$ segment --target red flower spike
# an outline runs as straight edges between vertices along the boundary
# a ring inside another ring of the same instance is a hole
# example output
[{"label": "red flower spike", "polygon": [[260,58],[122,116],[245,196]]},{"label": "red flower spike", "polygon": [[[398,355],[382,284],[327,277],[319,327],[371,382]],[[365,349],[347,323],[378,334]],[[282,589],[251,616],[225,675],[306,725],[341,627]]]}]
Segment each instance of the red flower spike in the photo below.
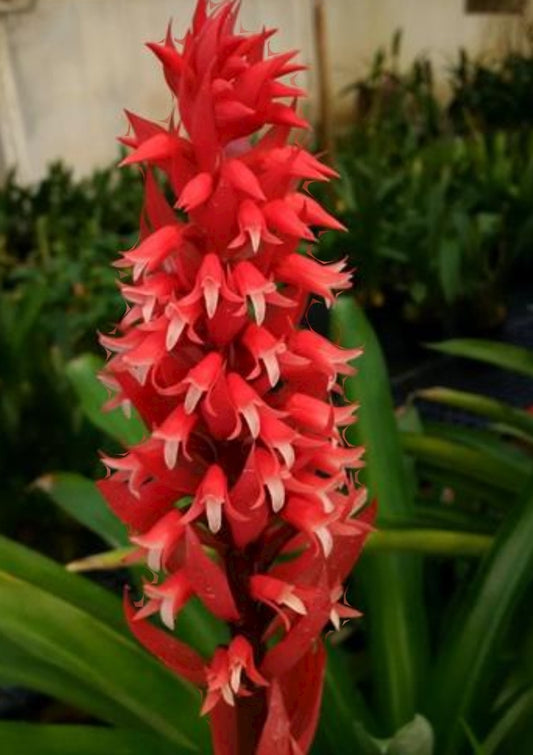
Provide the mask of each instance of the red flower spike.
[{"label": "red flower spike", "polygon": [[[176,106],[166,127],[127,112],[131,132],[122,141],[131,151],[124,165],[142,164],[145,191],[139,245],[123,253],[115,266],[132,274],[120,287],[129,308],[113,335],[100,338],[111,356],[102,380],[114,395],[107,405],[137,410],[147,425],[147,437],[123,456],[102,458],[111,473],[97,485],[112,510],[130,529],[136,558],[145,560],[161,581],[144,586],[145,603],[136,613],[127,600],[124,608],[132,633],[156,658],[206,692],[202,711],[209,714],[215,755],[304,755],[309,752],[317,723],[324,673],[323,630],[359,614],[342,601],[343,585],[371,530],[373,507],[365,508],[365,492],[349,470],[361,468],[363,448],[344,448],[342,427],[351,422],[356,407],[345,405],[339,376],[350,375],[360,349],[344,350],[315,333],[299,329],[311,296],[321,296],[329,307],[339,292],[351,287],[351,273],[340,263],[322,264],[302,250],[302,241],[313,243],[318,229],[342,230],[343,226],[308,195],[303,181],[328,181],[338,174],[293,140],[290,130],[308,127],[295,108],[304,91],[285,78],[303,69],[292,51],[271,56],[268,43],[272,29],[249,35],[235,31],[239,3],[198,1],[191,30],[178,43],[169,27],[164,41],[148,45],[159,61]],[[227,624],[231,643],[204,659],[174,636],[176,616],[191,596],[199,599],[210,613]],[[149,617],[159,613],[166,630],[153,627]]]}]

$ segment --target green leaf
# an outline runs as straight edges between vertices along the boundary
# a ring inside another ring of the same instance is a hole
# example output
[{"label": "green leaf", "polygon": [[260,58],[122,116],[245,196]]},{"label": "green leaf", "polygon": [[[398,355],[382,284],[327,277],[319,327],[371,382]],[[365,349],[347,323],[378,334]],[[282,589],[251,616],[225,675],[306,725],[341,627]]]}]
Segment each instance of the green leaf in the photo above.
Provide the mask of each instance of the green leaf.
[{"label": "green leaf", "polygon": [[436,387],[417,391],[416,396],[427,401],[443,404],[481,416],[499,423],[504,424],[522,431],[533,437],[533,416],[525,411],[511,407],[507,404],[485,396],[441,387]]},{"label": "green leaf", "polygon": [[443,342],[428,344],[429,348],[451,355],[484,362],[531,377],[533,377],[533,351],[507,343],[478,339],[454,339]]},{"label": "green leaf", "polygon": [[49,662],[62,671],[78,678],[93,689],[94,694],[109,698],[135,716],[139,728],[151,730],[175,744],[196,751],[201,739],[207,740],[204,721],[199,718],[199,694],[193,687],[172,674],[130,639],[94,618],[89,604],[86,610],[82,610],[24,581],[4,572],[0,572],[0,633],[40,661]]},{"label": "green leaf", "polygon": [[[427,648],[426,625],[422,588],[421,563],[419,557],[408,554],[383,554],[378,558],[364,558],[354,573],[362,579],[367,601],[367,620],[369,624],[372,659],[375,671],[376,693],[386,731],[392,733],[413,718],[418,709],[418,698],[425,672]],[[415,508],[409,491],[385,365],[377,339],[363,313],[351,298],[341,297],[332,311],[332,323],[335,340],[345,347],[364,347],[365,353],[357,362],[358,374],[345,380],[346,399],[361,403],[357,423],[350,428],[348,436],[352,443],[366,445],[366,466],[361,477],[368,486],[371,499],[376,499],[378,504],[378,525],[382,517],[391,523],[404,521],[412,516]]]},{"label": "green leaf", "polygon": [[457,298],[461,291],[462,278],[461,273],[461,264],[463,253],[460,243],[457,239],[444,239],[438,246],[438,267],[440,279],[440,284],[447,304],[452,304]]},{"label": "green leaf", "polygon": [[111,511],[94,482],[80,475],[72,473],[57,473],[47,475],[40,478],[35,483],[37,487],[49,495],[54,502],[80,523],[98,535],[110,545],[118,547],[127,545],[129,541],[127,529]]},{"label": "green leaf", "polygon": [[118,441],[122,445],[129,446],[140,442],[146,435],[146,430],[142,421],[134,411],[131,418],[127,418],[120,408],[109,411],[102,411],[102,407],[106,404],[110,397],[106,389],[97,378],[97,373],[103,368],[103,361],[90,354],[85,354],[67,363],[66,374],[80,401],[82,410],[90,422]]},{"label": "green leaf", "polygon": [[[413,456],[419,461],[430,464],[451,474],[460,474],[485,484],[491,485],[505,492],[518,493],[522,491],[527,481],[530,470],[530,465],[519,462],[512,462],[498,457],[443,438],[413,433],[402,433],[402,444],[405,451]],[[448,482],[453,486],[453,475]]]},{"label": "green leaf", "polygon": [[127,632],[120,602],[117,598],[107,591],[85,579],[67,572],[62,566],[30,549],[1,536],[0,537],[0,571],[14,576],[30,585],[34,585],[67,602],[83,610],[89,607],[92,617],[125,633]]},{"label": "green leaf", "polygon": [[[0,537],[0,633],[27,655],[38,670],[42,664],[50,664],[61,674],[49,684],[61,685],[66,678],[90,689],[91,693],[109,701],[109,715],[106,719],[118,724],[138,724],[142,719],[136,706],[145,703],[148,708],[157,708],[158,702],[172,726],[183,719],[194,734],[206,737],[205,721],[198,722],[199,705],[196,692],[144,651],[132,638],[125,624],[120,600],[91,582],[67,571],[58,564],[8,539]],[[215,643],[217,638],[210,634],[209,624],[202,624],[202,615],[187,606],[185,612],[190,612],[189,625],[204,644]],[[126,696],[136,689],[139,700],[126,704],[120,694],[113,694],[112,681],[120,686],[120,678],[114,679],[120,668]],[[3,662],[0,655],[0,678],[4,678],[11,669],[8,655]],[[128,680],[129,675],[145,678],[150,691],[148,697],[141,682],[134,684]],[[27,674],[14,662],[13,675]],[[93,666],[101,673],[96,684],[92,672]],[[89,667],[88,675],[80,669]],[[109,688],[105,683],[109,676]]]},{"label": "green leaf", "polygon": [[399,730],[392,739],[386,751],[386,755],[433,755],[434,749],[434,737],[432,728],[429,722],[422,715],[416,715],[414,719]]},{"label": "green leaf", "polygon": [[88,556],[71,562],[66,565],[66,569],[70,572],[79,573],[84,573],[94,571],[105,570],[105,571],[125,568],[128,559],[138,550],[134,547],[125,547]]},{"label": "green leaf", "polygon": [[440,752],[444,755],[456,755],[464,738],[460,720],[471,722],[478,711],[487,710],[490,681],[495,672],[494,663],[515,607],[531,581],[533,571],[533,483],[531,481],[520,501],[511,510],[489,554],[481,565],[478,575],[464,597],[440,654],[430,688],[428,707],[429,718],[433,722]]},{"label": "green leaf", "polygon": [[401,528],[393,530],[386,530],[382,528],[370,535],[365,546],[365,554],[375,554],[379,558],[381,554],[393,551],[400,551],[454,558],[462,556],[479,556],[485,554],[490,548],[493,543],[493,538],[483,534],[476,534],[465,532],[439,530],[417,529],[410,530]]},{"label": "green leaf", "polygon": [[527,721],[531,722],[533,719],[533,689],[530,688],[525,691],[511,704],[492,729],[490,733],[484,742],[482,748],[483,755],[497,755],[503,751],[501,748],[508,744],[512,735]]},{"label": "green leaf", "polygon": [[111,753],[115,755],[175,755],[185,754],[189,750],[178,750],[158,738],[143,732],[91,726],[52,725],[0,722],[0,751],[7,753],[22,753],[26,755],[85,755],[99,755]]},{"label": "green leaf", "polygon": [[6,686],[21,686],[45,694],[62,701],[104,721],[121,726],[137,727],[137,716],[123,708],[119,703],[107,696],[95,694],[94,689],[76,675],[63,670],[47,660],[42,660],[29,652],[0,632],[0,684]]},{"label": "green leaf", "polygon": [[328,651],[323,698],[318,732],[313,752],[322,755],[356,752],[362,755],[379,755],[381,751],[376,742],[365,729],[372,725],[369,713],[361,694],[356,688],[352,666],[353,658],[341,649],[332,646],[328,643]]}]

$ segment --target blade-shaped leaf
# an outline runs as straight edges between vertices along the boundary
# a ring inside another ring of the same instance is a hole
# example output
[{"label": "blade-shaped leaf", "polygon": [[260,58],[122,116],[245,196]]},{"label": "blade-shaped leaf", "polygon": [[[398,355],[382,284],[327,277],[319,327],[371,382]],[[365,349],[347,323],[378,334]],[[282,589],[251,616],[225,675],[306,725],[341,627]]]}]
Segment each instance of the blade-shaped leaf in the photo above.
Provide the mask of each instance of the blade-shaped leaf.
[{"label": "blade-shaped leaf", "polygon": [[513,407],[505,403],[482,395],[440,387],[435,387],[416,392],[416,396],[427,401],[443,404],[481,416],[496,422],[504,424],[522,431],[533,437],[533,416],[527,412]]},{"label": "blade-shaped leaf", "polygon": [[459,750],[459,744],[464,738],[464,731],[459,723],[463,720],[469,723],[479,710],[488,705],[487,696],[493,665],[515,606],[532,579],[533,567],[533,481],[528,486],[522,498],[511,510],[503,527],[457,613],[455,621],[448,633],[445,645],[440,654],[430,689],[428,709],[429,716],[434,725],[440,752],[444,755],[455,755]]},{"label": "blade-shaped leaf", "polygon": [[[419,557],[408,554],[383,554],[378,558],[366,558],[357,566],[355,574],[363,579],[367,603],[367,620],[370,625],[371,650],[377,684],[376,694],[379,700],[386,733],[391,734],[414,717],[418,708],[418,698],[426,663],[426,620],[422,595],[421,563]],[[378,502],[378,526],[382,517],[391,522],[408,520],[415,509],[408,486],[386,369],[378,342],[362,311],[350,297],[338,299],[332,313],[334,339],[345,348],[364,347],[364,354],[357,362],[358,375],[346,379],[345,388],[348,400],[360,402],[358,420],[348,433],[349,441],[366,446],[366,467],[361,476],[369,487],[370,497]]]},{"label": "blade-shaped leaf", "polygon": [[45,694],[74,706],[103,721],[121,726],[137,727],[137,716],[116,703],[111,697],[95,694],[94,689],[76,675],[57,667],[51,662],[37,658],[4,635],[0,633],[0,685],[24,687]]},{"label": "blade-shaped leaf", "polygon": [[7,722],[0,722],[0,751],[4,753],[20,753],[26,755],[97,755],[109,754],[120,755],[182,755],[189,751],[183,749],[179,750],[158,738],[144,732],[89,726],[57,725],[47,725]]},{"label": "blade-shaped leaf", "polygon": [[341,753],[357,752],[363,755],[379,755],[382,751],[376,742],[366,730],[371,723],[371,719],[362,696],[357,689],[353,677],[352,658],[340,649],[330,646],[328,650],[324,690],[319,726],[313,752],[317,755],[337,755]]},{"label": "blade-shaped leaf", "polygon": [[533,351],[507,343],[478,339],[453,339],[439,343],[429,344],[429,348],[451,355],[481,361],[528,376],[533,378]]},{"label": "blade-shaped leaf", "polygon": [[402,433],[402,444],[404,449],[418,460],[435,466],[448,472],[461,474],[485,484],[489,484],[505,492],[518,493],[522,491],[528,479],[529,465],[518,462],[512,462],[498,457],[443,438],[411,433]]},{"label": "blade-shaped leaf", "polygon": [[126,417],[120,408],[104,412],[102,408],[110,398],[107,389],[98,381],[97,374],[103,367],[103,361],[91,354],[85,354],[69,362],[66,368],[66,374],[80,401],[82,410],[92,424],[104,431],[123,445],[132,445],[141,441],[146,434],[146,430],[142,421],[134,411],[131,418]]},{"label": "blade-shaped leaf", "polygon": [[467,532],[438,530],[398,528],[394,530],[381,529],[371,534],[365,546],[365,554],[380,554],[392,551],[412,552],[427,555],[437,555],[453,558],[461,556],[480,556],[487,552],[493,542],[493,538],[486,535]]},{"label": "blade-shaped leaf", "polygon": [[112,512],[98,490],[94,482],[80,475],[72,473],[57,473],[47,475],[38,479],[36,485],[51,497],[54,502],[75,519],[98,535],[111,546],[124,546],[128,544],[129,540],[126,528]]},{"label": "blade-shaped leaf", "polygon": [[127,631],[119,600],[109,592],[85,579],[69,573],[59,564],[15,542],[0,536],[0,570],[41,589],[83,610],[90,610],[92,616],[122,632],[126,635]]},{"label": "blade-shaped leaf", "polygon": [[39,660],[49,662],[66,673],[77,676],[97,694],[110,698],[137,717],[138,727],[151,730],[179,746],[195,751],[206,733],[205,722],[198,717],[199,695],[197,691],[168,671],[131,640],[92,617],[89,605],[85,611],[5,572],[0,572],[0,632]]}]

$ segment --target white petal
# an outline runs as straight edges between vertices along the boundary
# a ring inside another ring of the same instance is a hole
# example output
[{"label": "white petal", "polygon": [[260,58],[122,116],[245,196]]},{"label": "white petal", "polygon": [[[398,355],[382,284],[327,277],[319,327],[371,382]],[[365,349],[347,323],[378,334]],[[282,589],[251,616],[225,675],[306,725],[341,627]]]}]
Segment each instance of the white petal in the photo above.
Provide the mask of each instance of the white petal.
[{"label": "white petal", "polygon": [[265,298],[262,293],[257,292],[250,294],[250,298],[254,311],[255,319],[257,324],[261,326],[264,321],[266,313],[266,307]]},{"label": "white petal", "polygon": [[161,570],[161,563],[163,548],[161,547],[154,547],[149,550],[147,558],[147,565],[152,571],[157,572]]},{"label": "white petal", "polygon": [[260,418],[257,409],[254,404],[250,404],[242,409],[242,414],[249,428],[251,434],[253,438],[257,438],[259,434],[260,430]]},{"label": "white petal", "polygon": [[258,226],[253,226],[246,229],[249,235],[253,251],[257,254],[261,241],[261,228]]},{"label": "white petal", "polygon": [[219,295],[219,286],[213,280],[206,279],[203,284],[203,293],[207,314],[209,319],[212,319],[215,314],[218,305]]},{"label": "white petal", "polygon": [[340,619],[339,615],[335,609],[333,607],[330,613],[330,619],[334,626],[337,631],[341,628]]},{"label": "white petal", "polygon": [[175,467],[177,460],[180,442],[177,440],[166,440],[164,447],[164,455],[165,461],[167,468],[172,469]]},{"label": "white petal", "polygon": [[279,512],[283,508],[285,501],[285,488],[281,478],[271,478],[266,481],[266,485],[270,494],[272,504],[272,508],[275,513]]},{"label": "white petal", "polygon": [[166,348],[168,351],[172,350],[179,340],[183,331],[185,327],[185,320],[179,317],[174,317],[171,321],[167,330],[166,339]]},{"label": "white petal", "polygon": [[280,369],[279,364],[277,358],[273,352],[269,354],[265,354],[261,357],[266,369],[271,386],[274,387],[278,382],[280,378]]},{"label": "white petal", "polygon": [[287,442],[288,443],[278,443],[275,447],[282,456],[285,463],[288,468],[292,467],[295,461],[295,457],[294,450],[291,444]]},{"label": "white petal", "polygon": [[283,602],[287,606],[297,613],[301,615],[307,615],[307,610],[302,600],[295,595],[291,593],[284,597]]},{"label": "white petal", "polygon": [[235,705],[234,696],[229,684],[225,684],[221,689],[221,693],[224,700],[227,704],[233,707]]},{"label": "white petal", "polygon": [[208,496],[205,501],[206,516],[207,516],[209,530],[215,534],[220,531],[222,524],[222,502],[218,499]]},{"label": "white petal", "polygon": [[185,397],[184,404],[185,413],[189,415],[193,413],[197,405],[203,394],[202,389],[195,385],[191,383],[188,389],[187,393]]},{"label": "white petal", "polygon": [[172,630],[175,628],[175,619],[173,609],[173,602],[171,597],[167,598],[164,598],[162,602],[160,611],[163,624]]},{"label": "white petal", "polygon": [[328,558],[332,551],[333,547],[333,539],[327,527],[323,526],[319,527],[314,531],[322,546],[323,551],[326,558]]},{"label": "white petal", "polygon": [[233,692],[234,692],[236,695],[240,687],[242,671],[242,666],[239,664],[233,668],[231,675],[230,685]]}]

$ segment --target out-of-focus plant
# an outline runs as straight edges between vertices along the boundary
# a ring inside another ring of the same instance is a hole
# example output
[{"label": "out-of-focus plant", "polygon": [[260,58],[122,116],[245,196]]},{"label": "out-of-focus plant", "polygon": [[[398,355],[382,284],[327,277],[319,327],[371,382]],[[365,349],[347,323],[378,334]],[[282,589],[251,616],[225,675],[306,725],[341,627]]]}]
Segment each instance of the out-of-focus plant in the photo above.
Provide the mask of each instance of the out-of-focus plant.
[{"label": "out-of-focus plant", "polygon": [[447,110],[448,116],[456,131],[509,129],[509,130],[530,129],[533,123],[531,103],[531,93],[533,89],[533,54],[531,30],[529,28],[527,46],[524,52],[510,52],[502,58],[482,61],[471,58],[464,49],[460,51],[458,62],[451,67],[449,81],[452,91]]},{"label": "out-of-focus plant", "polygon": [[123,310],[115,281],[109,265],[120,248],[129,248],[135,239],[140,193],[137,179],[130,173],[113,169],[98,171],[88,178],[75,181],[70,171],[59,165],[53,165],[42,182],[32,187],[21,187],[12,174],[0,190],[0,422],[2,429],[0,440],[0,499],[11,504],[0,509],[1,528],[31,542],[46,543],[52,552],[69,551],[73,546],[63,537],[57,519],[51,521],[41,496],[30,485],[36,476],[54,468],[77,469],[88,474],[95,468],[98,436],[73,407],[72,393],[64,375],[65,361],[81,351],[96,346],[95,329],[109,326]]},{"label": "out-of-focus plant", "polygon": [[398,60],[399,41],[396,37],[390,55],[380,52],[367,79],[357,84],[358,110],[352,132],[340,140],[337,159],[343,180],[335,186],[337,194],[332,204],[349,230],[349,238],[325,237],[322,253],[331,258],[347,250],[357,269],[361,283],[361,301],[378,307],[388,300],[400,305],[407,321],[428,323],[435,333],[488,330],[503,319],[509,289],[531,265],[533,236],[533,139],[531,130],[485,130],[473,127],[461,134],[434,94],[432,69],[429,61],[418,61],[405,73],[401,73]]}]

